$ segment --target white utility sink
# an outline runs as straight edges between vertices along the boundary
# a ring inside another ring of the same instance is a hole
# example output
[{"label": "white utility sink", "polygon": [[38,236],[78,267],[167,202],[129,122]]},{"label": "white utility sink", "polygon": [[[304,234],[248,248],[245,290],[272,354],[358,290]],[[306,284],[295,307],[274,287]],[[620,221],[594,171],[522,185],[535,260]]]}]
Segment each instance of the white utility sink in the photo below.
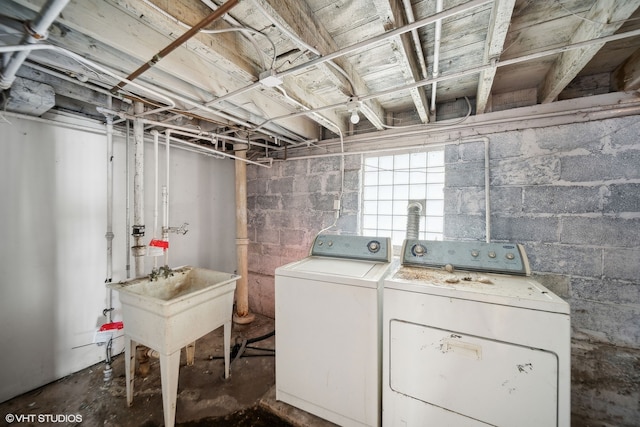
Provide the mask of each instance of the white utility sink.
[{"label": "white utility sink", "polygon": [[220,326],[224,326],[225,379],[229,376],[229,366],[230,338],[234,293],[238,275],[189,266],[184,266],[172,270],[167,274],[161,274],[153,278],[146,276],[106,285],[110,288],[119,291],[123,317],[125,340],[125,358],[127,402],[131,406],[133,399],[133,386],[135,367],[135,348],[138,343],[158,351],[160,359],[163,405],[165,426],[170,427],[174,425],[181,348],[189,345],[187,355],[188,365],[193,362],[195,347],[192,343]]}]

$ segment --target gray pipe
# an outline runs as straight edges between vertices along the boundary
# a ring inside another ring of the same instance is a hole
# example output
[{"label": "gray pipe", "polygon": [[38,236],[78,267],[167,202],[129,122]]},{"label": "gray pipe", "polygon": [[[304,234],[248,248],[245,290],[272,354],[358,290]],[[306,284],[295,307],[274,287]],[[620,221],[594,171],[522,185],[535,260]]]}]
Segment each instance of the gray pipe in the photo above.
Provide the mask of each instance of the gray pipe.
[{"label": "gray pipe", "polygon": [[[69,2],[69,0],[49,0],[43,7],[40,14],[33,23],[27,23],[28,34],[23,39],[22,43],[27,44],[34,44],[41,40],[46,39],[48,29]],[[14,52],[3,71],[0,77],[0,89],[7,89],[11,87],[15,79],[16,73],[31,51],[31,49]]]},{"label": "gray pipe", "polygon": [[406,239],[419,239],[420,215],[423,209],[422,205],[417,202],[413,202],[408,205],[407,210],[407,220],[406,235]]}]

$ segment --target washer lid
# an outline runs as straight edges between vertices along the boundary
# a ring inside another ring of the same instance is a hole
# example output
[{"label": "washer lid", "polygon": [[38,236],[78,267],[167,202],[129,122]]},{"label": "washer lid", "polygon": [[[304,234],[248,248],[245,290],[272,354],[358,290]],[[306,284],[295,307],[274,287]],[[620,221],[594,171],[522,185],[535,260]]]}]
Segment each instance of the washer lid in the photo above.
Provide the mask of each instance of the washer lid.
[{"label": "washer lid", "polygon": [[569,314],[569,306],[566,302],[536,281],[528,277],[461,271],[455,271],[451,273],[438,269],[405,266],[398,269],[393,275],[386,279],[384,284],[385,288],[454,298],[471,300],[559,313]]},{"label": "washer lid", "polygon": [[279,267],[275,270],[276,276],[291,277],[310,280],[314,280],[320,282],[328,282],[376,288],[381,285],[383,279],[388,272],[391,264],[384,262],[376,262],[311,256],[295,262]]}]

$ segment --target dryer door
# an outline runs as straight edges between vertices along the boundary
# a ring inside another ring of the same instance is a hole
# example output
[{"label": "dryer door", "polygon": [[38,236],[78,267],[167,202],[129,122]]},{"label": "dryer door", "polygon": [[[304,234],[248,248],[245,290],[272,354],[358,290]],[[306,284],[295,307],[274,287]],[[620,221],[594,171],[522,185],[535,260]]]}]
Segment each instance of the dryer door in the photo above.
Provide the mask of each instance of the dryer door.
[{"label": "dryer door", "polygon": [[[389,354],[390,362],[389,379],[391,390],[427,405],[432,405],[465,417],[495,426],[557,426],[558,359],[555,354],[545,351],[465,334],[459,331],[450,331],[398,320],[391,320],[389,332],[390,343]],[[438,425],[439,420],[429,420],[429,425]],[[432,410],[424,413],[438,413]]]}]

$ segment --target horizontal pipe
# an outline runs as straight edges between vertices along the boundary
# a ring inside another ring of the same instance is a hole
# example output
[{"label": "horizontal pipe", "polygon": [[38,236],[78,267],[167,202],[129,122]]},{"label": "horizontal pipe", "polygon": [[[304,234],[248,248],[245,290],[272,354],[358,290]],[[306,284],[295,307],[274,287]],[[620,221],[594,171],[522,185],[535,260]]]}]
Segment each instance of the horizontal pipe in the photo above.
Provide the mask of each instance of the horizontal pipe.
[{"label": "horizontal pipe", "polygon": [[[194,36],[203,28],[207,26],[233,8],[237,4],[239,0],[227,0],[221,7],[209,15],[192,27],[171,43],[155,55],[154,55],[152,59],[146,62],[136,70],[129,75],[126,80],[133,80],[152,67],[163,58]],[[125,86],[125,79],[111,89],[112,93],[120,89]]]}]

